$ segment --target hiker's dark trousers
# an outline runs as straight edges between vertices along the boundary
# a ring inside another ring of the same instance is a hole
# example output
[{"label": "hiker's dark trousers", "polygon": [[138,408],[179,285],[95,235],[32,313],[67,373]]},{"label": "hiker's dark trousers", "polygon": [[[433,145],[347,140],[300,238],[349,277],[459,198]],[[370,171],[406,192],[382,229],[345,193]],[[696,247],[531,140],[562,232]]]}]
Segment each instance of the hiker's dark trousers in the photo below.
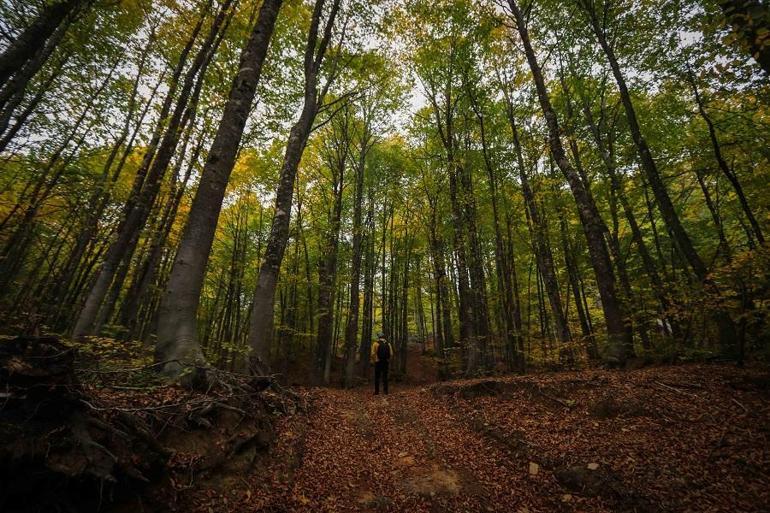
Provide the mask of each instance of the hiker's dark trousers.
[{"label": "hiker's dark trousers", "polygon": [[375,363],[375,394],[379,394],[379,390],[380,380],[382,379],[384,393],[388,395],[388,379],[389,361],[379,361]]}]

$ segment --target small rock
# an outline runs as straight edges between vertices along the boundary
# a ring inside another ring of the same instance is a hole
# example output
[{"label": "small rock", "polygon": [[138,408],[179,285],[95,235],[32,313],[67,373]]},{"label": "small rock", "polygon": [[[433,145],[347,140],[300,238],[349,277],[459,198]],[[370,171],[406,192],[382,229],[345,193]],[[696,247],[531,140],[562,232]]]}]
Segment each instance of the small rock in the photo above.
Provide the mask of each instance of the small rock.
[{"label": "small rock", "polygon": [[561,498],[561,501],[564,502],[569,502],[572,500],[573,496],[570,494],[563,494]]},{"label": "small rock", "polygon": [[598,469],[599,468],[599,464],[597,463],[592,463],[594,462],[590,463],[587,466],[588,469],[593,471]]},{"label": "small rock", "polygon": [[529,462],[529,474],[533,476],[538,474],[539,472],[539,464],[538,464],[534,462]]}]

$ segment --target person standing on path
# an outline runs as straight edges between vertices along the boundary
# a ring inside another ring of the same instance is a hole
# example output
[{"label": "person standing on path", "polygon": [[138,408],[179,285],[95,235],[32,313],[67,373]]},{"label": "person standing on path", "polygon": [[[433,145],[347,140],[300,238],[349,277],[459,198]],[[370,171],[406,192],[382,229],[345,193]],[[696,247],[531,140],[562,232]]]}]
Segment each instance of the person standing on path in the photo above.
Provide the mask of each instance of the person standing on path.
[{"label": "person standing on path", "polygon": [[388,381],[389,361],[394,352],[391,344],[385,338],[384,334],[381,332],[377,334],[378,340],[372,345],[370,359],[374,364],[375,374],[375,387],[374,394],[378,396],[380,380],[382,379],[384,394],[388,395]]}]

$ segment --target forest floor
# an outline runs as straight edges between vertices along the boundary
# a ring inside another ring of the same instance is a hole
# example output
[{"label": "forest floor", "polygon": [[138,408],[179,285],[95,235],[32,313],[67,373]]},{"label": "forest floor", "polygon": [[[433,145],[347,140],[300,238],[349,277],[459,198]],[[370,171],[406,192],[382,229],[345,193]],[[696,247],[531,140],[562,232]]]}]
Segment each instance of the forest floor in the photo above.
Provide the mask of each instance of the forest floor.
[{"label": "forest floor", "polygon": [[254,472],[200,482],[185,502],[192,511],[401,511],[558,512],[649,511],[766,511],[770,500],[770,378],[766,371],[702,364],[625,371],[581,371],[449,382],[426,386],[394,387],[390,395],[373,396],[370,390],[304,389],[299,392],[307,399],[307,413],[280,418],[275,443]]}]

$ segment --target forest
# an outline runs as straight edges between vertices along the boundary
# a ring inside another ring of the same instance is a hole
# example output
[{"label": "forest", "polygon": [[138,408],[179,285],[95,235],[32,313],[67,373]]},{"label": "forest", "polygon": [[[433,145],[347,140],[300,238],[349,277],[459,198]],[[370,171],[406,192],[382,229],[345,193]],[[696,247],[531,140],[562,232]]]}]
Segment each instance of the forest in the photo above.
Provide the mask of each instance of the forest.
[{"label": "forest", "polygon": [[[770,501],[770,244],[770,4],[762,0],[6,0],[0,3],[0,439],[0,510],[13,511],[762,511]],[[374,369],[384,358],[394,393],[371,398]]]}]

